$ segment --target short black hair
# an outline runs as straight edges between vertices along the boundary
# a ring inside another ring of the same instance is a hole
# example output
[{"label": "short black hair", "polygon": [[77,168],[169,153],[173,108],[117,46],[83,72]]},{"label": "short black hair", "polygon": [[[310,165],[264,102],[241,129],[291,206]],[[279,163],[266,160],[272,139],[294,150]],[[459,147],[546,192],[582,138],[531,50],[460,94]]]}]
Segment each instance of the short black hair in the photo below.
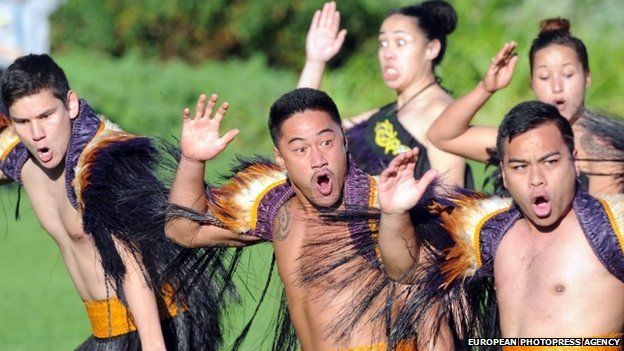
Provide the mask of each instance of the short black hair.
[{"label": "short black hair", "polygon": [[56,98],[60,99],[66,105],[67,95],[70,88],[67,78],[64,72],[49,55],[45,54],[38,55],[30,54],[19,58],[10,65],[3,74],[0,80],[1,97],[7,110],[19,99],[31,95],[36,94],[45,89],[50,89]]},{"label": "short black hair", "polygon": [[340,116],[336,105],[329,95],[322,91],[309,88],[298,88],[283,95],[271,106],[268,124],[270,134],[275,146],[278,146],[278,139],[282,136],[281,127],[286,120],[295,114],[302,113],[307,110],[312,110],[326,112],[331,118],[335,122],[342,127]]},{"label": "short black hair", "polygon": [[496,148],[498,159],[502,162],[504,159],[504,147],[507,137],[510,141],[515,137],[548,123],[555,125],[561,133],[563,139],[572,156],[574,149],[574,135],[569,121],[562,117],[557,108],[549,104],[538,101],[527,101],[519,104],[514,107],[507,113],[498,129]]}]

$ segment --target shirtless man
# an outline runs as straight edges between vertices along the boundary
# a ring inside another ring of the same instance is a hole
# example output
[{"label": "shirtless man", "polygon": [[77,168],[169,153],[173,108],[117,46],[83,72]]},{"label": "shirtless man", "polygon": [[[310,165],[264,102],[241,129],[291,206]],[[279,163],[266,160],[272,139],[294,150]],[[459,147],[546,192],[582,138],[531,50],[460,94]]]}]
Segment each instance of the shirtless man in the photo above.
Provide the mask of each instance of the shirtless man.
[{"label": "shirtless man", "polygon": [[[216,191],[212,189],[212,201],[205,196],[204,174],[206,162],[218,155],[239,131],[233,129],[220,138],[219,125],[228,107],[226,102],[210,118],[217,99],[216,94],[207,99],[203,94],[198,101],[194,118],[190,116],[189,108],[185,110],[181,139],[182,156],[170,195],[171,202],[201,213],[211,212],[227,224],[220,227],[200,224],[183,218],[171,220],[166,227],[166,234],[184,246],[198,247],[217,244],[238,246],[249,245],[265,240],[273,242],[278,269],[286,290],[289,313],[304,350],[336,350],[340,348],[386,349],[383,323],[361,323],[345,342],[328,334],[328,328],[345,309],[354,309],[351,299],[360,292],[351,285],[337,293],[330,293],[321,286],[303,286],[298,279],[302,264],[299,258],[307,253],[305,244],[312,238],[322,236],[335,239],[349,238],[349,229],[344,225],[340,228],[320,224],[319,215],[323,209],[338,209],[363,197],[365,206],[369,205],[370,191],[363,196],[356,196],[355,185],[368,189],[372,180],[348,161],[344,136],[337,108],[329,96],[317,90],[305,88],[286,93],[272,105],[269,120],[269,129],[275,146],[274,153],[278,168],[268,171],[257,168],[255,172],[249,171],[250,167],[238,173],[232,182]],[[325,284],[331,284],[337,277],[328,275]],[[227,192],[233,187],[241,187],[245,191]],[[273,175],[259,177],[259,173]],[[224,205],[215,205],[215,201]]]},{"label": "shirtless man", "polygon": [[[574,162],[574,138],[569,122],[561,116],[555,107],[536,101],[520,103],[508,113],[499,128],[497,146],[505,186],[514,202],[493,198],[466,199],[448,215],[441,215],[446,230],[463,232],[453,237],[459,245],[463,240],[463,249],[456,245],[455,257],[446,256],[445,261],[474,262],[458,274],[457,282],[476,275],[493,276],[502,337],[586,337],[620,333],[624,327],[624,257],[616,233],[621,232],[623,215],[621,195],[598,200],[580,189],[576,181],[577,169]],[[418,233],[407,231],[408,225],[393,228],[387,225],[380,229],[380,248],[389,274],[398,279],[412,267],[420,246]],[[408,210],[416,206],[422,195],[409,171],[414,161],[406,155],[400,157],[384,174],[394,178],[394,197],[379,199],[383,209],[385,201],[393,201],[384,208],[410,225]]]},{"label": "shirtless man", "polygon": [[[156,294],[146,280],[146,272],[137,259],[137,252],[132,252],[114,236],[108,235],[112,249],[102,255],[94,234],[85,232],[83,225],[83,213],[91,208],[78,188],[80,169],[98,165],[83,158],[98,157],[92,148],[100,136],[105,135],[106,141],[114,144],[117,135],[129,141],[133,137],[118,130],[109,123],[98,118],[84,101],[79,100],[77,94],[70,88],[63,70],[47,55],[28,55],[18,59],[5,71],[1,82],[2,96],[10,115],[8,126],[0,129],[0,179],[17,181],[24,186],[39,222],[58,245],[72,280],[88,311],[94,335],[78,349],[165,350],[166,345],[176,346],[163,336]],[[103,264],[110,261],[113,256],[120,258],[125,271],[121,280],[123,286],[119,286],[107,276]],[[83,191],[98,182],[87,174],[88,184],[81,184]],[[121,221],[123,213],[112,214]],[[91,167],[90,172],[105,173]],[[104,150],[106,145],[97,150]]]}]

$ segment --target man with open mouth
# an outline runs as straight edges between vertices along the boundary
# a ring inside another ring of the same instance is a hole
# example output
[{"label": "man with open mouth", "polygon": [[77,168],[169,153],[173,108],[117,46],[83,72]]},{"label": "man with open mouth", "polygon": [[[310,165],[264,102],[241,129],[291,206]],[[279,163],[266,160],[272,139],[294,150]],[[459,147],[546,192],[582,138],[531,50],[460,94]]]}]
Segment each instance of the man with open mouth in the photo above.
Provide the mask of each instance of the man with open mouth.
[{"label": "man with open mouth", "polygon": [[[398,307],[408,294],[405,289],[386,278],[376,252],[376,239],[373,235],[352,236],[363,227],[370,227],[366,220],[347,221],[338,226],[322,220],[322,215],[351,208],[376,207],[376,180],[362,172],[349,159],[340,117],[335,104],[328,95],[315,89],[301,88],[283,95],[270,107],[269,128],[274,145],[275,165],[266,159],[243,163],[226,184],[219,187],[205,187],[204,176],[206,163],[221,152],[239,132],[233,129],[220,137],[219,127],[228,107],[226,102],[213,112],[217,102],[217,96],[200,95],[194,116],[188,108],[184,110],[182,134],[180,140],[182,155],[170,194],[170,200],[174,205],[176,215],[171,215],[166,228],[167,235],[182,245],[193,247],[217,245],[243,246],[265,241],[273,242],[278,271],[284,284],[289,315],[303,350],[385,350],[397,346],[398,351],[412,349],[411,342],[387,344],[385,316],[372,313],[386,308],[386,297],[394,297]],[[332,256],[328,250],[341,253],[338,260],[329,264],[325,259]],[[349,323],[338,324],[339,316],[353,316],[357,314]],[[440,336],[439,349],[449,349],[449,345]],[[319,251],[318,241],[329,244]],[[288,345],[276,345],[284,350]]]},{"label": "man with open mouth", "polygon": [[[91,324],[93,334],[77,350],[216,350],[221,340],[218,325],[218,304],[206,298],[204,291],[215,284],[199,274],[196,287],[202,290],[202,300],[192,300],[192,292],[172,296],[179,286],[160,280],[165,264],[177,256],[182,249],[170,243],[164,235],[164,218],[154,221],[149,216],[157,204],[166,202],[166,189],[156,176],[153,166],[157,153],[151,139],[125,133],[109,121],[99,116],[70,88],[64,71],[47,55],[27,55],[16,60],[4,73],[1,80],[2,97],[10,116],[0,120],[0,182],[14,181],[24,187],[34,211],[42,226],[57,243],[74,285],[85,305]],[[141,192],[152,196],[137,196],[132,202],[127,195]],[[193,332],[199,328],[206,330],[201,333]]]},{"label": "man with open mouth", "polygon": [[[578,169],[575,165],[574,136],[570,125],[554,106],[535,101],[520,103],[506,115],[498,131],[497,151],[501,164],[504,185],[511,195],[512,199],[492,198],[455,189],[443,195],[408,190],[420,184],[404,170],[415,162],[407,156],[398,159],[381,175],[393,181],[379,182],[395,189],[380,198],[381,209],[403,219],[403,226],[381,226],[379,243],[387,272],[396,279],[413,278],[418,288],[412,300],[427,305],[433,303],[444,306],[441,315],[450,316],[460,338],[481,336],[515,338],[540,338],[608,336],[621,337],[624,324],[624,246],[621,235],[624,225],[623,195],[593,197],[582,189],[576,180]],[[438,236],[427,236],[421,225],[429,220],[427,215],[440,221],[444,230],[438,230]],[[422,321],[425,315],[423,310],[406,317],[411,321]]]}]

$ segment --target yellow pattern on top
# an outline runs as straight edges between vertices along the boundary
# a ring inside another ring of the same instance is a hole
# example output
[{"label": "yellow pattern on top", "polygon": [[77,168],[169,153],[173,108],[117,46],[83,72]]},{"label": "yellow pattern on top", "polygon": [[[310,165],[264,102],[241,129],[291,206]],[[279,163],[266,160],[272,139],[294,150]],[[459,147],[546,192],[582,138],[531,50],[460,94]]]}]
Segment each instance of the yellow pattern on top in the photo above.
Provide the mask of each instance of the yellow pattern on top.
[{"label": "yellow pattern on top", "polygon": [[398,137],[398,132],[395,131],[394,127],[390,121],[386,119],[386,120],[377,122],[374,129],[375,135],[375,143],[379,146],[384,149],[384,153],[387,154],[391,153],[391,154],[396,156],[400,153],[410,150],[409,146],[402,144]]}]

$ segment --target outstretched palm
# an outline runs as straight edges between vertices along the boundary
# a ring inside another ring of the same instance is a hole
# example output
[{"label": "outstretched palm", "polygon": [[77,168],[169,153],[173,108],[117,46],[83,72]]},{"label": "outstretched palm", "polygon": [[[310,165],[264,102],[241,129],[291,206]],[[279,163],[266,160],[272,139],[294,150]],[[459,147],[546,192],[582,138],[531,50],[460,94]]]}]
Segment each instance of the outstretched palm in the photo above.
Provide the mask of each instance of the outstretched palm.
[{"label": "outstretched palm", "polygon": [[504,45],[493,59],[483,80],[483,83],[486,90],[490,92],[494,92],[505,87],[510,83],[518,57],[514,52],[515,48],[517,47],[517,43],[512,41],[504,44]]},{"label": "outstretched palm", "polygon": [[239,131],[236,129],[230,130],[221,137],[219,131],[222,120],[229,106],[227,103],[223,103],[214,114],[212,118],[213,110],[217,102],[218,96],[213,94],[208,101],[205,95],[202,94],[198,99],[196,107],[195,116],[191,118],[190,109],[186,108],[183,113],[183,123],[180,143],[183,156],[189,159],[197,161],[206,161],[211,159],[223,151],[228,144],[232,141]]},{"label": "outstretched palm", "polygon": [[346,34],[345,29],[339,31],[340,23],[340,14],[336,9],[336,5],[333,1],[324,4],[322,10],[317,10],[314,15],[306,39],[306,55],[308,60],[323,62],[329,61],[340,49],[344,41]]},{"label": "outstretched palm", "polygon": [[377,188],[378,192],[379,202],[382,213],[393,214],[400,214],[405,212],[414,207],[420,200],[429,184],[434,180],[437,175],[436,170],[431,170],[427,172],[418,181],[414,177],[414,170],[416,162],[418,158],[418,149],[414,149],[410,151],[402,153],[393,159],[385,170],[381,173]]}]

